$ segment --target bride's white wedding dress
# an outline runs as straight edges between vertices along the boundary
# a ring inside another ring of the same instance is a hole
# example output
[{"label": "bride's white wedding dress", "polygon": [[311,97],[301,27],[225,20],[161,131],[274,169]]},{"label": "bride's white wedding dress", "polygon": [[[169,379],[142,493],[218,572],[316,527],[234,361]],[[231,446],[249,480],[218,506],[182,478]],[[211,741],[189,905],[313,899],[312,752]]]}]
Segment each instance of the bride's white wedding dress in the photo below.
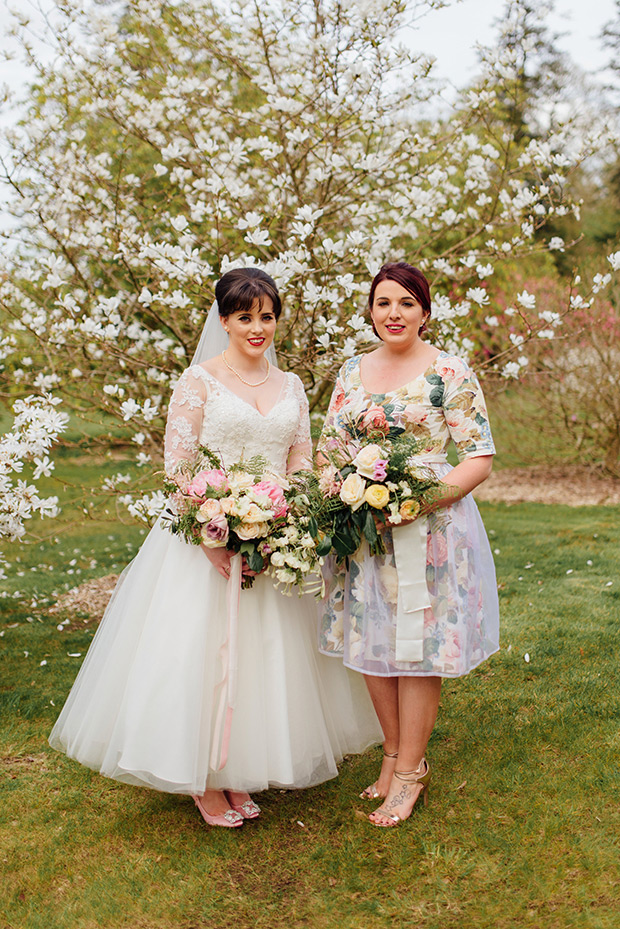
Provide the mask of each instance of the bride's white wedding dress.
[{"label": "bride's white wedding dress", "polygon": [[[337,775],[336,763],[347,753],[355,753],[380,740],[381,732],[361,675],[350,672],[316,651],[316,603],[312,597],[284,597],[266,576],[257,577],[252,589],[241,591],[238,621],[238,660],[236,692],[227,762],[220,772],[209,767],[217,709],[217,687],[222,677],[221,648],[227,637],[226,583],[199,547],[193,547],[157,524],[150,532],[133,562],[125,569],[63,709],[50,736],[50,744],[81,763],[120,781],[175,793],[202,794],[206,787],[256,791],[272,787],[306,787]],[[166,434],[166,466],[169,470],[182,458],[190,458],[199,443],[219,451],[225,465],[260,453],[279,473],[300,465],[310,446],[307,404],[300,380],[288,372],[276,404],[265,416],[210,375],[198,364],[184,371],[172,396]]]}]

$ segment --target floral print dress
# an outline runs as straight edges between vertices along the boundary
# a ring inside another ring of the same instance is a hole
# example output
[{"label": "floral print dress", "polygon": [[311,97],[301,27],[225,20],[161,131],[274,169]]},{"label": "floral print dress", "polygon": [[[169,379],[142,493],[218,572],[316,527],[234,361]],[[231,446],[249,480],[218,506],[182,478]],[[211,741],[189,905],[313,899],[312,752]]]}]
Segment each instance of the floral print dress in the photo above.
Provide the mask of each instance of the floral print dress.
[{"label": "floral print dress", "polygon": [[[392,536],[400,527],[382,529],[386,554],[370,556],[366,542],[349,561],[348,569],[331,558],[326,566],[327,590],[320,627],[320,649],[324,654],[342,657],[346,666],[369,675],[388,676],[419,675],[455,677],[466,674],[499,648],[499,612],[494,563],[483,523],[471,494],[459,501],[428,516],[426,580],[431,606],[424,611],[423,660],[416,662],[395,661],[396,618],[398,598],[398,580]],[[460,358],[441,351],[427,370],[402,387],[382,395],[367,392],[360,377],[361,355],[348,360],[338,374],[318,449],[326,449],[335,430],[351,449],[352,457],[364,442],[367,429],[386,433],[395,427],[413,435],[426,448],[419,458],[441,479],[452,470],[444,455],[451,440],[455,444],[459,460],[495,453],[484,398],[475,373]]]}]

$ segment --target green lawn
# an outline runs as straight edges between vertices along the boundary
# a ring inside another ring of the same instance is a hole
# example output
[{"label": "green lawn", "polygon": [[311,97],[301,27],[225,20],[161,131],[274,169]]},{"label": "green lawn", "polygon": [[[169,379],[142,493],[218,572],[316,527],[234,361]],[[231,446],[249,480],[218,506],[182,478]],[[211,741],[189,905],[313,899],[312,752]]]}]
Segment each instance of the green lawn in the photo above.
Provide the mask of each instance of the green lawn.
[{"label": "green lawn", "polygon": [[356,795],[376,774],[380,750],[345,761],[339,779],[305,792],[272,791],[258,797],[265,814],[237,832],[207,828],[188,799],[120,785],[84,769],[47,747],[46,738],[94,632],[88,617],[79,617],[59,631],[62,616],[47,616],[46,605],[66,587],[119,568],[139,543],[139,529],[112,524],[70,524],[51,546],[6,547],[13,566],[6,587],[22,596],[1,599],[0,752],[2,763],[0,926],[4,929],[135,929],[246,929],[420,927],[427,929],[504,929],[508,927],[616,929],[620,904],[618,765],[620,750],[617,669],[620,609],[620,508],[485,505],[481,507],[496,556],[502,611],[502,649],[468,677],[447,683],[428,755],[433,771],[429,805],[396,830],[380,830],[356,818],[356,810],[369,809]]}]

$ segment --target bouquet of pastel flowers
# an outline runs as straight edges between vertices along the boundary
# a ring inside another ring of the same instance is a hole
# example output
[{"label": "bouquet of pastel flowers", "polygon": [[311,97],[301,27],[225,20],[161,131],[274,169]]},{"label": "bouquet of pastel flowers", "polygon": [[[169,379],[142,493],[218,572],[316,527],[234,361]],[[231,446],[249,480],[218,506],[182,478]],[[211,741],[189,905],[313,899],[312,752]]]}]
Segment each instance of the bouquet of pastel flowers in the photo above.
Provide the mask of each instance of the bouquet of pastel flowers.
[{"label": "bouquet of pastel flowers", "polygon": [[247,573],[243,574],[242,586],[247,589],[253,585],[255,575],[266,570],[287,593],[295,586],[302,590],[310,574],[319,572],[319,564],[313,536],[315,527],[309,514],[305,511],[304,474],[296,475],[290,480],[270,472],[266,460],[259,456],[223,468],[219,457],[206,446],[201,446],[194,460],[181,462],[174,473],[164,478],[164,490],[169,496],[163,519],[168,529],[175,534],[180,534],[188,543],[212,548],[224,547],[243,556]]},{"label": "bouquet of pastel flowers", "polygon": [[428,448],[413,437],[404,433],[393,436],[389,441],[372,441],[365,444],[360,440],[346,444],[335,430],[332,436],[328,434],[320,454],[326,462],[320,471],[319,486],[323,496],[323,503],[316,515],[321,539],[316,549],[321,556],[333,551],[339,561],[355,553],[365,538],[372,554],[384,553],[385,549],[382,537],[377,527],[381,523],[391,526],[416,519],[423,505],[429,504],[441,494],[441,483],[431,471],[415,460]]}]

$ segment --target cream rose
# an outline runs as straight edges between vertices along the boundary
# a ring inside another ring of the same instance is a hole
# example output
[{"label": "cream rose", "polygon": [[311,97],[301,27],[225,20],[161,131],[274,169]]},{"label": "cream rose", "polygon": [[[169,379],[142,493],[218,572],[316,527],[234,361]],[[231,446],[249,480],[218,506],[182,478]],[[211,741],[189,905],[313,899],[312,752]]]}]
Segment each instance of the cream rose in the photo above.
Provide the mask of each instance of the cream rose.
[{"label": "cream rose", "polygon": [[215,517],[221,515],[223,511],[220,501],[218,499],[208,498],[200,507],[196,515],[196,519],[200,522],[208,522]]},{"label": "cream rose", "polygon": [[340,499],[354,510],[358,509],[364,501],[364,496],[366,487],[366,483],[362,477],[356,473],[351,473],[344,481],[339,493]]},{"label": "cream rose", "polygon": [[273,517],[273,511],[262,507],[255,503],[250,503],[241,515],[244,523],[261,523]]},{"label": "cream rose", "polygon": [[381,484],[372,484],[366,489],[364,497],[365,501],[371,506],[380,509],[388,505],[390,495],[387,487]]},{"label": "cream rose", "polygon": [[379,460],[385,459],[385,455],[382,449],[377,444],[371,444],[362,448],[353,460],[353,464],[356,468],[357,472],[367,478],[372,479],[375,477],[375,463]]},{"label": "cream rose", "polygon": [[242,471],[232,471],[228,477],[228,481],[231,491],[236,492],[249,489],[255,482],[255,478],[246,472]]},{"label": "cream rose", "polygon": [[261,522],[247,523],[243,522],[235,528],[234,531],[241,540],[248,540],[265,536],[269,530],[269,522]]}]

